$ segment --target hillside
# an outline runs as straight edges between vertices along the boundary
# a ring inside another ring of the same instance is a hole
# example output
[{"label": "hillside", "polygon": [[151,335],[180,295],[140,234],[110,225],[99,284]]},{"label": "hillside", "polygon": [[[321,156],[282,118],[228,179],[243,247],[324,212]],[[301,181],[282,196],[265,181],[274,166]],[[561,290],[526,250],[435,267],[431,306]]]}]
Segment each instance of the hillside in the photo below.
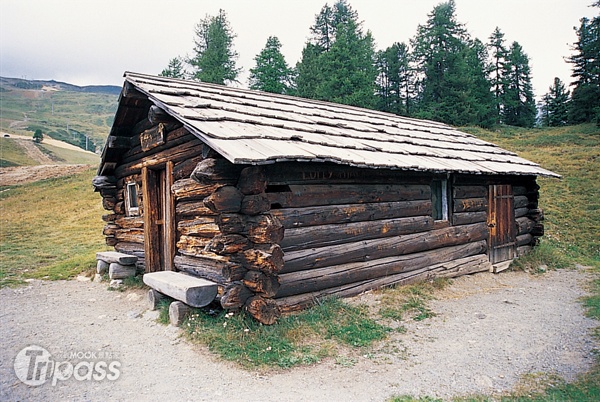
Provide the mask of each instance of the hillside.
[{"label": "hillside", "polygon": [[98,151],[104,143],[110,129],[115,114],[120,87],[112,86],[92,86],[80,87],[75,85],[54,81],[35,81],[0,77],[0,108],[2,112],[0,119],[0,130],[12,134],[19,134],[30,137],[36,129],[41,129],[44,135],[59,140],[93,151]]}]

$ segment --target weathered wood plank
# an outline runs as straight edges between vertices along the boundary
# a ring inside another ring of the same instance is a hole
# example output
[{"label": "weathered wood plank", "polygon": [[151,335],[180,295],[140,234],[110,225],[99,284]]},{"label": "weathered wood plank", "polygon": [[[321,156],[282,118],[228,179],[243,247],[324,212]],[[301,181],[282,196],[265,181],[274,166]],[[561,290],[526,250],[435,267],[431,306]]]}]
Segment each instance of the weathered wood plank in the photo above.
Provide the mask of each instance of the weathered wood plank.
[{"label": "weathered wood plank", "polygon": [[236,184],[243,166],[233,164],[227,160],[222,158],[207,158],[198,163],[198,164],[191,174],[191,178],[195,180],[199,183],[209,184],[211,183]]},{"label": "weathered wood plank", "polygon": [[236,213],[240,211],[244,196],[236,186],[226,185],[217,189],[204,199],[204,205],[212,211],[216,213]]},{"label": "weathered wood plank", "polygon": [[276,276],[267,275],[262,272],[256,271],[247,271],[242,281],[245,286],[250,290],[255,293],[259,294],[265,297],[273,297],[278,291],[280,287],[279,278]]},{"label": "weathered wood plank", "polygon": [[206,216],[202,217],[197,217],[190,219],[180,220],[177,224],[177,228],[178,232],[182,235],[193,235],[210,238],[220,234],[219,226],[217,225],[215,217]]},{"label": "weathered wood plank", "polygon": [[216,216],[217,214],[212,211],[205,206],[203,201],[198,199],[199,200],[181,201],[177,202],[175,210],[176,212],[176,216],[180,219],[193,216],[199,217],[204,216]]},{"label": "weathered wood plank", "polygon": [[453,212],[457,213],[464,212],[474,212],[487,211],[488,206],[488,202],[486,198],[469,198],[467,199],[455,199],[453,203]]},{"label": "weathered wood plank", "polygon": [[[135,276],[136,272],[136,265],[124,265],[114,262],[110,264],[108,269],[109,275],[110,280],[118,279],[123,279]],[[136,259],[137,262],[137,256]]]},{"label": "weathered wood plank", "polygon": [[480,186],[470,185],[458,185],[452,187],[453,193],[453,197],[456,199],[482,198],[486,197],[488,193],[488,189],[487,186],[479,185]]},{"label": "weathered wood plank", "polygon": [[284,229],[278,219],[268,213],[264,213],[256,216],[250,216],[238,214],[222,214],[218,217],[217,222],[219,228],[223,234],[240,234],[245,236],[252,242],[260,244],[273,244],[280,243],[284,236]]}]

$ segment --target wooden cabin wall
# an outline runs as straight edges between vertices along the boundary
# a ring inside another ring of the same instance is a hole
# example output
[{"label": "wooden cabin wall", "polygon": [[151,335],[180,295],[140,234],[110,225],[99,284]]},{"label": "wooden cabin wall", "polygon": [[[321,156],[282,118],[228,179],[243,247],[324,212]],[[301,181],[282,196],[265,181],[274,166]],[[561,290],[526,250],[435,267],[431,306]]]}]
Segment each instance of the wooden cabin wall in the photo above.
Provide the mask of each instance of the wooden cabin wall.
[{"label": "wooden cabin wall", "polygon": [[279,275],[280,287],[275,297],[282,311],[291,311],[304,308],[318,298],[329,295],[348,296],[385,285],[410,283],[438,276],[456,276],[490,269],[487,257],[486,187],[464,186],[452,187],[459,197],[447,222],[433,221],[430,183],[433,175],[329,166],[318,170],[297,164],[269,170],[267,194],[271,203],[271,213],[281,221],[285,229],[284,238],[280,244],[285,254],[285,264]]}]

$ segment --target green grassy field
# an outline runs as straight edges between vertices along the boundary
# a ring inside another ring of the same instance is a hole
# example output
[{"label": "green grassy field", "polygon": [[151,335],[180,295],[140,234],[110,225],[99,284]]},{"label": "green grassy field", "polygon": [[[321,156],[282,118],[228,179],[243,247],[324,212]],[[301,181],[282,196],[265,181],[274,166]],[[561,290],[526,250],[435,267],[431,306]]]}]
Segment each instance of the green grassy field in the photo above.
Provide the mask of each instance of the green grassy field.
[{"label": "green grassy field", "polygon": [[[206,345],[217,354],[247,367],[289,367],[314,363],[331,357],[342,365],[352,364],[352,353],[368,354],[373,344],[384,339],[391,330],[385,320],[427,319],[430,313],[426,301],[435,296],[435,287],[419,286],[399,289],[387,296],[390,306],[383,305],[376,314],[367,314],[366,308],[332,300],[299,314],[283,318],[278,326],[262,326],[242,315],[216,314],[198,310],[186,327],[190,337]],[[30,277],[54,279],[71,277],[94,266],[94,252],[105,249],[101,232],[103,224],[100,218],[103,213],[99,195],[93,192],[90,181],[95,172],[90,171],[70,177],[5,188],[0,193],[1,232],[0,237],[0,286],[14,285]],[[533,268],[542,263],[552,268],[571,267],[578,263],[591,266],[595,272],[600,272],[600,128],[590,125],[572,127],[526,130],[506,128],[491,132],[473,128],[467,129],[483,139],[494,142],[562,175],[564,179],[540,179],[541,193],[540,205],[545,211],[546,234],[536,252],[520,263]],[[542,391],[534,396],[542,401],[575,400],[579,401],[600,400],[600,370],[597,366],[591,373],[572,384],[562,384]],[[594,295],[582,301],[592,317],[600,319],[600,280],[589,285]],[[468,400],[481,401],[489,400],[485,395]],[[524,400],[517,394],[505,400]],[[395,400],[408,401],[415,399],[402,396]]]},{"label": "green grassy field", "polygon": [[93,93],[85,93],[61,91],[24,90],[11,87],[1,92],[0,107],[2,111],[0,119],[0,131],[31,136],[36,129],[41,129],[44,135],[77,145],[79,141],[78,132],[87,135],[99,146],[103,144],[110,130],[116,109],[118,97],[114,95]]}]

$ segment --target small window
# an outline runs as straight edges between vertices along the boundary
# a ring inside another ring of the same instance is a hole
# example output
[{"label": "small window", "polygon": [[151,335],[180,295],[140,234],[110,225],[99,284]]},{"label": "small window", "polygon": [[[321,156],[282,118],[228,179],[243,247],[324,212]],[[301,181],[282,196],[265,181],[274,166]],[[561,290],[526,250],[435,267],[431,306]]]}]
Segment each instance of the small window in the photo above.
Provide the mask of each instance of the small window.
[{"label": "small window", "polygon": [[434,220],[439,221],[447,221],[449,216],[448,188],[448,183],[446,179],[434,179],[431,184],[432,216]]},{"label": "small window", "polygon": [[126,188],[126,202],[127,212],[128,216],[135,216],[139,215],[139,205],[138,192],[137,183],[131,182],[132,183],[127,183]]}]

